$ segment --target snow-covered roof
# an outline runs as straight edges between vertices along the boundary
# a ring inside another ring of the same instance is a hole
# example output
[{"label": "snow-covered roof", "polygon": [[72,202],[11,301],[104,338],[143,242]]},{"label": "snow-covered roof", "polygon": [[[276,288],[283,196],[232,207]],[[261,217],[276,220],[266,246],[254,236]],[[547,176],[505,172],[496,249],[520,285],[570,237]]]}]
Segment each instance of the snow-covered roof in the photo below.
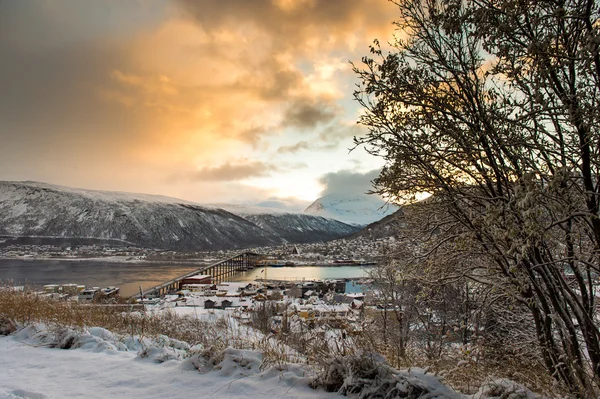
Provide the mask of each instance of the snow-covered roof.
[{"label": "snow-covered roof", "polygon": [[222,305],[223,301],[227,301],[231,303],[230,307],[250,306],[253,302],[246,298],[234,297],[217,297],[215,296],[209,297],[189,296],[186,297],[185,306],[205,307],[205,302],[210,301],[218,305]]}]

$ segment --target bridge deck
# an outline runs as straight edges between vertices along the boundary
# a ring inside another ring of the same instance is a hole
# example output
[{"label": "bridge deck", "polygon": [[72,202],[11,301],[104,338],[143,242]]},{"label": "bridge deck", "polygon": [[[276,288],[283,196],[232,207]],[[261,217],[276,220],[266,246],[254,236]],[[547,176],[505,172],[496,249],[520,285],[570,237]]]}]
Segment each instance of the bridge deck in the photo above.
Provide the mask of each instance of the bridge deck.
[{"label": "bridge deck", "polygon": [[[217,280],[230,276],[238,272],[245,271],[255,266],[256,262],[261,255],[253,252],[243,252],[231,257],[217,262],[213,264],[204,266],[196,270],[163,283],[143,291],[143,296],[150,296],[163,295],[171,291],[180,289],[180,282],[185,279],[200,274],[209,274]],[[138,299],[142,299],[142,293],[138,293],[132,297]]]}]

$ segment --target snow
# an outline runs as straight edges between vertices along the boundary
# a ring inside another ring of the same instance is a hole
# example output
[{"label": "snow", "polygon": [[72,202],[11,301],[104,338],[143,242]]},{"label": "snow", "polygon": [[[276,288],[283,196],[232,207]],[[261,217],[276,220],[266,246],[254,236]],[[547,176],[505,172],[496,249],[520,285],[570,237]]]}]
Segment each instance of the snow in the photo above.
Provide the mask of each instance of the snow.
[{"label": "snow", "polygon": [[350,224],[363,226],[377,221],[388,215],[392,214],[398,210],[396,206],[387,204],[377,196],[371,195],[353,195],[332,193],[317,200],[307,208],[303,213],[307,214],[321,216],[338,220]]},{"label": "snow", "polygon": [[204,204],[202,205],[209,208],[222,209],[229,212],[239,216],[257,215],[268,214],[301,214],[301,212],[293,212],[287,211],[283,209],[266,207],[254,206],[242,205],[236,204],[217,203],[213,204]]},{"label": "snow", "polygon": [[[134,193],[114,191],[104,191],[83,189],[32,181],[26,181],[24,182],[4,182],[4,183],[25,185],[31,188],[58,191],[65,193],[74,194],[92,200],[107,202],[133,202],[138,201],[154,203],[173,204],[188,204],[197,206],[201,206],[200,204],[167,196],[148,194]],[[0,196],[0,200],[9,199],[8,195],[11,191],[3,190],[5,195]]]},{"label": "snow", "polygon": [[[0,338],[0,399],[30,398],[34,399],[79,397],[92,398],[162,398],[169,397],[252,398],[258,397],[281,398],[341,398],[340,395],[313,390],[308,385],[310,379],[306,369],[296,364],[278,368],[272,367],[261,371],[262,355],[258,352],[228,348],[223,353],[223,359],[216,364],[210,364],[202,355],[181,360],[181,352],[192,350],[186,343],[161,337],[152,342],[147,339],[115,344],[115,336],[109,331],[98,328],[89,330],[76,340],[77,349],[64,350],[46,347],[50,341],[48,332],[34,327],[28,328],[13,336]],[[145,350],[138,349],[146,345]]]},{"label": "snow", "polygon": [[315,216],[282,212],[278,209],[261,208],[260,213],[237,215],[221,209],[210,208],[191,202],[168,197],[144,194],[88,190],[53,185],[35,182],[0,182],[0,235],[54,239],[59,238],[61,243],[83,239],[153,248],[188,250],[204,250],[227,249],[254,246],[274,245],[289,242],[311,242],[334,239],[354,233],[357,229],[340,222]]},{"label": "snow", "polygon": [[[228,348],[222,351],[206,350],[200,345],[191,347],[188,343],[160,335],[153,337],[119,336],[103,328],[95,327],[80,331],[63,328],[48,328],[40,324],[32,324],[20,329],[10,336],[0,336],[0,399],[36,399],[82,397],[89,398],[161,398],[175,396],[179,397],[226,398],[343,398],[338,394],[312,389],[309,384],[316,379],[329,382],[333,378],[341,384],[339,392],[346,392],[350,398],[385,394],[394,397],[417,399],[491,399],[496,398],[527,399],[540,399],[533,392],[509,380],[493,379],[484,384],[474,396],[465,396],[450,389],[436,376],[423,369],[394,370],[384,363],[379,355],[360,353],[331,359],[328,372],[318,376],[305,365],[279,363],[269,366],[259,351]],[[360,364],[364,364],[365,358],[378,363],[378,378],[363,378]]]}]

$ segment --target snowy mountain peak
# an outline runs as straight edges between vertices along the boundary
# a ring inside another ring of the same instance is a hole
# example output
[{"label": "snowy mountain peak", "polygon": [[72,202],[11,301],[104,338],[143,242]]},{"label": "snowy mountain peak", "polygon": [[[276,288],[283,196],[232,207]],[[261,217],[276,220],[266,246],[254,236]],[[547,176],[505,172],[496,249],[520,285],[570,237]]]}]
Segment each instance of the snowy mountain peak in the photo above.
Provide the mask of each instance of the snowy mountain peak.
[{"label": "snowy mountain peak", "polygon": [[398,207],[387,203],[375,195],[370,195],[362,194],[356,195],[337,193],[332,193],[316,200],[303,212],[307,214],[321,216],[336,219],[349,224],[364,226],[379,220],[388,215],[392,214],[398,210]]}]

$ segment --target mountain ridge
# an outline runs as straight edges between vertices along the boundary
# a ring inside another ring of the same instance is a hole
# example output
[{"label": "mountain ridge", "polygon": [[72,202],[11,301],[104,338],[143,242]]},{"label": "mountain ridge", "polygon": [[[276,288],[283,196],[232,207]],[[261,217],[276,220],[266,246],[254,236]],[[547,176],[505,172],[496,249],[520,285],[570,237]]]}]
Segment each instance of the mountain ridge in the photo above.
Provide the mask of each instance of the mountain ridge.
[{"label": "mountain ridge", "polygon": [[240,248],[254,246],[274,245],[290,242],[312,242],[338,238],[354,233],[357,229],[341,222],[304,217],[303,224],[313,224],[313,229],[298,235],[290,234],[288,224],[298,223],[295,216],[289,219],[283,219],[267,228],[258,226],[259,218],[254,221],[225,210],[170,197],[145,194],[81,189],[38,182],[16,182],[0,181],[0,236],[17,237],[53,237],[58,239],[85,238],[121,241],[144,247],[183,250],[207,250]]}]

